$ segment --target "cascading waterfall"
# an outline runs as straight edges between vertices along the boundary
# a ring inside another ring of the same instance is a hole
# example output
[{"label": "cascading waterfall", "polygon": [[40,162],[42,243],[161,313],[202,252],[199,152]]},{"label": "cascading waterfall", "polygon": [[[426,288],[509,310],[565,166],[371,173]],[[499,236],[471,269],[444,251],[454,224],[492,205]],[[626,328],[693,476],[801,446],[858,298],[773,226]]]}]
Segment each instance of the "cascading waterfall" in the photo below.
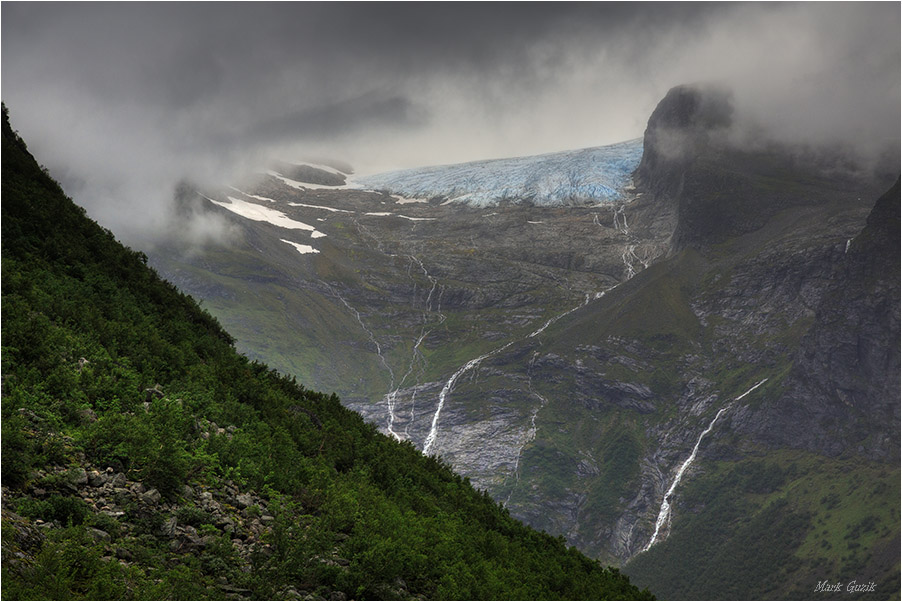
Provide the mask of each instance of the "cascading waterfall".
[{"label": "cascading waterfall", "polygon": [[430,430],[425,440],[422,452],[427,455],[431,449],[437,436],[439,419],[447,396],[453,388],[454,384],[462,375],[476,366],[483,360],[496,354],[504,350],[514,343],[512,341],[496,349],[474,359],[468,362],[451,376],[444,386],[440,393],[437,407],[432,420]]},{"label": "cascading waterfall", "polygon": [[[672,507],[670,501],[671,497],[686,471],[696,457],[700,444],[703,439],[713,428],[716,422],[719,418],[732,404],[732,403],[720,409],[704,431],[700,434],[690,455],[683,463],[680,467],[671,485],[664,496],[656,522],[655,529],[651,538],[643,550],[646,551],[652,547],[657,541],[661,528],[670,523]],[[757,383],[741,395],[735,398],[733,402],[741,400],[769,379],[765,378]]]},{"label": "cascading waterfall", "polygon": [[509,504],[512,495],[520,479],[519,468],[520,462],[524,448],[532,441],[534,440],[537,432],[536,419],[539,411],[547,405],[547,399],[532,388],[532,369],[539,354],[536,350],[531,359],[527,370],[528,384],[528,391],[539,399],[540,405],[532,410],[530,418],[530,427],[525,436],[518,450],[515,460],[513,471],[515,482],[510,491],[505,501],[505,506]]},{"label": "cascading waterfall", "polygon": [[626,218],[625,211],[625,204],[621,204],[615,211],[613,216],[614,228],[625,235],[629,235],[629,229]]},{"label": "cascading waterfall", "polygon": [[[417,353],[423,364],[420,369],[417,379],[417,384],[413,389],[410,400],[410,418],[405,428],[405,436],[409,438],[409,426],[414,423],[416,415],[416,395],[418,386],[420,383],[420,379],[424,374],[428,364],[426,360],[418,350],[419,345],[425,337],[431,330],[423,334],[422,332],[420,338],[415,346]],[[436,312],[440,318],[439,325],[443,323],[446,318],[441,311],[441,302],[444,291],[444,284],[439,289],[437,300]],[[430,299],[432,293],[430,291]]]},{"label": "cascading waterfall", "polygon": [[[471,360],[451,376],[444,386],[439,395],[438,403],[432,421],[431,426],[423,447],[423,453],[427,455],[432,448],[437,437],[440,414],[444,406],[446,398],[453,388],[457,380],[466,372],[478,365],[481,361],[502,351],[517,341],[536,337],[544,332],[550,326],[562,318],[585,306],[592,300],[601,298],[607,292],[616,288],[619,284],[602,291],[591,294],[586,294],[585,299],[582,303],[568,310],[549,319],[540,327],[522,339],[518,339],[509,342],[505,345],[475,359]],[[636,274],[629,257],[635,258],[647,267],[654,258],[640,259],[635,253],[635,245],[628,245],[623,257],[624,262],[627,267],[627,279],[631,278]],[[614,227],[619,233],[629,236],[629,230],[625,213],[625,204],[621,204],[614,212]],[[598,218],[598,214],[593,214],[593,224],[602,226]],[[532,417],[533,425],[535,420],[535,412]],[[542,397],[543,405],[546,400]]]},{"label": "cascading waterfall", "polygon": [[[427,364],[419,348],[423,341],[433,330],[427,328],[430,323],[430,315],[432,311],[432,299],[438,285],[438,280],[429,274],[422,262],[415,255],[406,255],[411,264],[416,263],[427,279],[432,284],[424,303],[422,315],[423,321],[419,335],[412,348],[410,361],[406,372],[397,384],[386,397],[387,404],[389,409],[389,420],[388,431],[393,432],[395,415],[394,410],[399,392],[413,372],[418,363]],[[436,312],[438,316],[437,326],[445,322],[445,317],[440,310],[440,296],[438,297],[439,308]],[[421,365],[417,379],[417,385],[419,385],[419,377],[424,371],[425,367]],[[412,304],[416,306],[416,287],[415,285]],[[409,436],[409,422],[404,431],[405,437]],[[414,416],[412,406],[411,413],[411,423]],[[411,271],[408,267],[408,277]]]},{"label": "cascading waterfall", "polygon": [[[395,374],[383,354],[381,346],[373,333],[365,324],[358,310],[353,307],[337,292],[333,286],[325,282],[321,281],[324,285],[328,287],[332,294],[344,304],[346,308],[354,314],[361,327],[367,334],[376,349],[377,354],[382,364],[389,374],[390,378],[390,390],[395,390]],[[390,398],[388,403],[389,409],[389,417],[387,429],[390,434],[400,441],[400,436],[393,431],[394,413],[394,399]]]},{"label": "cascading waterfall", "polygon": [[[431,285],[424,304],[423,315],[423,322],[420,333],[413,347],[407,371],[397,383],[393,372],[382,353],[381,348],[372,332],[363,323],[358,312],[339,296],[343,303],[354,312],[362,326],[376,346],[378,354],[383,365],[388,370],[391,380],[388,393],[384,397],[388,411],[386,431],[400,441],[402,437],[393,430],[396,417],[395,410],[398,395],[404,384],[413,372],[418,361],[425,363],[425,359],[418,349],[431,330],[426,330],[429,323],[429,315],[432,310],[432,299],[438,285],[438,280],[429,274],[421,260],[412,254],[400,255],[387,251],[382,242],[372,231],[357,220],[353,220],[360,234],[373,240],[378,251],[387,257],[394,259],[405,257],[408,261],[407,276],[413,279],[410,273],[411,266],[415,263],[423,273]],[[441,306],[441,295],[445,290],[441,287],[438,302],[438,320],[437,325],[442,324],[446,318],[440,310]],[[411,410],[411,421],[405,426],[404,433],[405,438],[409,436],[409,425],[414,419],[414,406]],[[412,303],[415,309],[417,293],[415,280]],[[421,366],[419,372],[421,376],[425,368]]]}]

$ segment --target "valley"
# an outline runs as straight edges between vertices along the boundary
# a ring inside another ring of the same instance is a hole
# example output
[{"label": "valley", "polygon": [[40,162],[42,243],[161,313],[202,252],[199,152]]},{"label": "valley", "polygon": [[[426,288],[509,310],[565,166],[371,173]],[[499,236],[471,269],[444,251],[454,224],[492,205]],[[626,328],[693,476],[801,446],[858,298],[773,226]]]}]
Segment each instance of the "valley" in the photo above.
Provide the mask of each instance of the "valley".
[{"label": "valley", "polygon": [[[566,156],[603,155],[620,188],[590,200],[576,190],[586,180],[598,181],[600,166],[588,178],[569,177],[573,192],[548,184],[548,174],[562,172],[562,155],[426,169],[359,178],[341,169],[287,164],[223,189],[185,193],[184,201],[194,212],[213,212],[230,223],[228,241],[198,250],[177,242],[155,249],[150,260],[164,276],[197,298],[236,336],[238,349],[339,398],[385,433],[443,459],[528,524],[558,536],[604,562],[622,565],[635,580],[666,597],[698,595],[653,577],[678,554],[690,556],[680,574],[712,571],[717,558],[687,553],[683,547],[704,527],[692,519],[728,502],[745,511],[712,535],[711,547],[737,545],[747,521],[761,520],[759,538],[782,525],[775,512],[805,537],[787,540],[779,554],[756,558],[765,572],[785,566],[787,585],[772,595],[805,595],[800,585],[825,558],[810,552],[817,522],[829,520],[820,502],[800,493],[805,483],[844,463],[878,474],[882,492],[898,491],[899,410],[898,281],[896,233],[868,234],[868,216],[895,176],[847,172],[786,150],[750,151],[733,148],[719,136],[730,120],[722,97],[699,104],[700,92],[677,87],[650,118],[640,156],[636,142]],[[898,515],[866,548],[835,557],[835,570],[846,575],[867,566],[887,591],[898,588],[898,558],[873,564],[873,551],[899,538]],[[763,482],[696,496],[697,486],[751,464],[763,470]],[[661,153],[657,142],[669,127],[687,151],[675,156]],[[818,346],[845,345],[846,362],[819,356]],[[867,514],[873,499],[849,500],[848,516]],[[856,523],[851,518],[834,528],[852,533]],[[888,219],[898,221],[898,187],[894,206]],[[852,305],[836,300],[845,293],[859,300]],[[857,351],[868,336],[871,355]],[[890,492],[879,499],[898,508]],[[714,588],[725,585],[713,572]],[[751,588],[740,595],[764,595]]]}]

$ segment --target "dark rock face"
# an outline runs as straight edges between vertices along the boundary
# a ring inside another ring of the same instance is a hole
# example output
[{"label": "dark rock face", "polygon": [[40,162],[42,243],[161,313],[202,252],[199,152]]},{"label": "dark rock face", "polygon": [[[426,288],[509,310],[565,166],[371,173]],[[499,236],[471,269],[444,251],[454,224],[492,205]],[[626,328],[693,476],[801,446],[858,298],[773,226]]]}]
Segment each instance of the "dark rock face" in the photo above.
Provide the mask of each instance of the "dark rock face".
[{"label": "dark rock face", "polygon": [[657,194],[678,196],[682,186],[683,173],[694,161],[707,144],[711,133],[731,126],[733,109],[730,91],[712,86],[696,86],[686,85],[672,88],[658,105],[650,117],[644,137],[644,150],[642,159],[634,177],[637,185]]},{"label": "dark rock face", "polygon": [[[645,155],[635,175],[639,188],[654,198],[653,204],[675,216],[670,255],[691,247],[710,257],[714,246],[745,237],[762,247],[729,268],[729,283],[715,283],[692,301],[693,311],[704,324],[715,323],[713,351],[742,363],[791,362],[792,368],[781,395],[752,412],[735,417],[736,429],[772,446],[802,448],[831,455],[852,452],[876,459],[898,459],[899,435],[899,183],[879,199],[861,233],[849,232],[845,244],[837,244],[845,222],[857,220],[853,205],[863,206],[880,185],[788,148],[774,147],[753,151],[730,145],[716,133],[730,125],[729,97],[726,93],[689,87],[672,89],[651,116],[645,138]],[[781,338],[781,332],[794,329],[805,331],[804,336],[765,348],[750,342],[759,337]]]},{"label": "dark rock face", "polygon": [[829,286],[816,310],[814,324],[803,340],[794,358],[793,368],[783,396],[772,405],[766,421],[761,424],[759,434],[771,433],[775,443],[791,447],[804,446],[832,455],[850,451],[883,460],[899,461],[899,438],[900,320],[899,236],[900,190],[898,182],[878,200],[863,231],[847,244],[847,251],[835,266]]}]

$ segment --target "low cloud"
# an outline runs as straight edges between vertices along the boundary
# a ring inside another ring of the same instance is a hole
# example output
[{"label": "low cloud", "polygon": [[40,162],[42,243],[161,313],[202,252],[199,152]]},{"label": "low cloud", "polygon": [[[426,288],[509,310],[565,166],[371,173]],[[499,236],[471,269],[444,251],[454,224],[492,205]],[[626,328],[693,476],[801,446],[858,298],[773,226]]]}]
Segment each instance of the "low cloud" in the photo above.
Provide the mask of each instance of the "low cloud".
[{"label": "low cloud", "polygon": [[655,105],[673,85],[717,80],[733,89],[737,122],[769,139],[795,144],[843,146],[856,156],[874,158],[888,146],[898,150],[900,92],[899,3],[710,4],[606,3],[487,5],[314,3],[232,4],[86,4],[4,3],[2,7],[2,84],[13,123],[37,156],[92,215],[130,242],[147,241],[170,228],[175,187],[186,180],[199,186],[224,184],[278,156],[287,160],[326,155],[349,161],[362,172],[581,148],[640,137]]}]

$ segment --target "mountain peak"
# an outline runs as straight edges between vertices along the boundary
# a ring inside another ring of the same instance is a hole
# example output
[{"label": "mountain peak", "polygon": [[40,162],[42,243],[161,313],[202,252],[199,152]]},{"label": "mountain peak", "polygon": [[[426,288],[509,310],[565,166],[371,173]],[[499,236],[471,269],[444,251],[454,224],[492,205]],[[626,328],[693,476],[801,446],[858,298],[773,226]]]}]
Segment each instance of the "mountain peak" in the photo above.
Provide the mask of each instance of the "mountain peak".
[{"label": "mountain peak", "polygon": [[715,130],[729,127],[732,123],[733,110],[732,93],[725,88],[711,84],[679,85],[671,89],[659,103],[649,119],[644,138],[644,151],[642,159],[634,175],[636,183],[655,192],[675,193],[679,188],[681,171],[687,167],[707,143],[710,133]]}]

